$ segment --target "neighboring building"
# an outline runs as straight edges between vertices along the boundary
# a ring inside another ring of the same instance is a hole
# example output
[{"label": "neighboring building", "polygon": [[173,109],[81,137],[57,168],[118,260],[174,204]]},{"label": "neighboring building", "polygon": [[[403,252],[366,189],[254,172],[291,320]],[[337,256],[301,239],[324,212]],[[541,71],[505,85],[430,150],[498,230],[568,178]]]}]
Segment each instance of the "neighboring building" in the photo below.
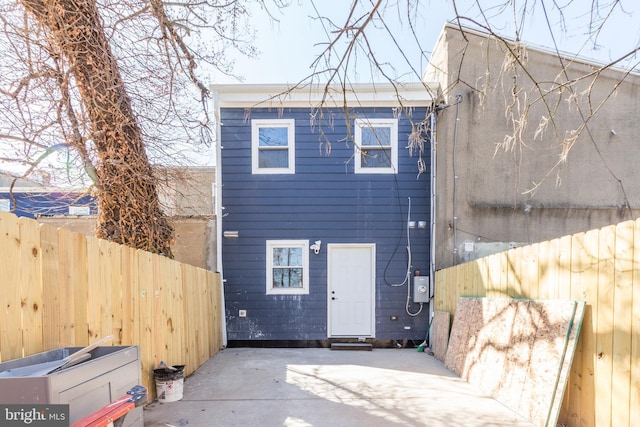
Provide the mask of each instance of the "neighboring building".
[{"label": "neighboring building", "polygon": [[174,167],[172,168],[156,168],[160,183],[159,187],[161,204],[164,211],[170,218],[175,230],[175,242],[172,246],[174,259],[183,262],[213,271],[218,271],[219,267],[216,241],[218,232],[216,224],[215,205],[216,167]]},{"label": "neighboring building", "polygon": [[83,191],[63,190],[53,188],[37,187],[15,187],[12,189],[8,187],[0,187],[0,210],[13,213],[20,217],[36,218],[62,215],[81,216],[91,215],[96,213],[96,203],[94,198],[89,194]]},{"label": "neighboring building", "polygon": [[[640,74],[611,68],[595,73],[599,65],[567,55],[563,56],[541,49],[509,43],[483,33],[446,24],[439,38],[424,76],[425,81],[438,82],[443,91],[437,119],[436,226],[435,262],[438,269],[520,245],[529,244],[637,218],[640,213],[640,169],[636,165],[640,102]],[[591,112],[595,112],[569,152],[565,163],[559,160],[566,145],[558,142],[555,136],[570,137],[572,129],[578,129]],[[520,123],[526,125],[521,134],[523,144],[515,143],[507,151],[499,147]],[[515,123],[506,117],[508,110],[522,111],[531,103],[525,120]],[[547,121],[546,132],[536,136],[539,123]],[[515,51],[527,72],[510,59]],[[541,183],[535,192],[528,193],[535,183]],[[540,84],[537,88],[529,76]],[[545,92],[543,100],[538,88]],[[552,89],[563,87],[561,93]],[[576,79],[574,86],[567,84]]]},{"label": "neighboring building", "polygon": [[0,171],[0,211],[12,212],[18,216],[33,218],[43,216],[66,215],[86,215],[95,214],[95,200],[85,190],[66,190],[50,187],[46,179],[30,180],[15,177],[9,172]]},{"label": "neighboring building", "polygon": [[[212,87],[219,121],[218,143],[221,147],[221,243],[228,339],[232,343],[256,342],[321,343],[336,339],[356,339],[374,341],[379,345],[420,343],[424,340],[429,321],[429,285],[432,207],[430,138],[432,89],[429,85],[413,84],[395,88],[389,85],[358,85],[346,88],[307,87],[289,90],[285,85],[225,85]],[[426,169],[419,175],[419,152],[408,149],[414,123],[426,125],[424,132],[412,133],[424,142],[422,157]],[[414,286],[414,270],[420,270],[424,286]],[[414,298],[414,288],[425,291]],[[324,96],[323,108],[318,108]]]}]

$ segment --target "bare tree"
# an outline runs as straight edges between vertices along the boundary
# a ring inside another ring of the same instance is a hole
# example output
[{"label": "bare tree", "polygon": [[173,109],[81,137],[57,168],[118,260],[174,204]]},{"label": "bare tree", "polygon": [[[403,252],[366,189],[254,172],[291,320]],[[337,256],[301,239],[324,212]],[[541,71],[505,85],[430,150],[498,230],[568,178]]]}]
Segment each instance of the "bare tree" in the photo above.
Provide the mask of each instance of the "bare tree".
[{"label": "bare tree", "polygon": [[[121,76],[118,65],[112,53],[99,16],[96,4],[90,1],[55,1],[23,0],[23,4],[48,34],[50,46],[56,48],[58,63],[68,64],[72,70],[68,75],[61,75],[61,79],[74,79],[88,118],[88,124],[98,161],[96,168],[96,187],[100,214],[96,232],[96,236],[169,255],[172,230],[160,209],[154,175],[145,152],[141,133]],[[71,141],[78,150],[85,164],[91,164],[82,136],[75,126],[75,136]],[[76,119],[68,93],[68,86],[63,83],[60,87],[67,92],[60,101],[68,108],[68,119]]]},{"label": "bare tree", "polygon": [[[175,165],[183,158],[193,164],[199,151],[208,149],[210,131],[206,105],[207,88],[203,81],[211,70],[230,74],[232,64],[225,60],[225,49],[234,48],[248,55],[256,54],[251,46],[252,34],[248,25],[249,14],[244,0],[167,3],[160,1],[22,0],[17,4],[7,0],[0,4],[0,47],[4,59],[0,67],[0,101],[4,116],[0,123],[0,138],[3,142],[2,164],[19,164],[23,177],[62,159],[66,181],[76,186],[89,178],[98,201],[99,213],[96,236],[145,250],[170,255],[173,231],[161,207],[158,194],[158,178],[152,165],[156,163]],[[182,155],[185,150],[196,154],[188,158]],[[277,7],[285,4],[276,0]]]}]

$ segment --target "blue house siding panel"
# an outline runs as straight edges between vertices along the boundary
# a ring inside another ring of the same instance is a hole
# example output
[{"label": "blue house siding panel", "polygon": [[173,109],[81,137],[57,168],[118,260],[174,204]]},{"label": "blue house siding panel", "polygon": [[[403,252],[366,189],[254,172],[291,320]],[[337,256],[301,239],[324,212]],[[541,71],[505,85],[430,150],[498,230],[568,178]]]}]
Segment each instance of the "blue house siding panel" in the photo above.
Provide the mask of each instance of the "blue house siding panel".
[{"label": "blue house siding panel", "polygon": [[[366,108],[350,110],[351,130],[354,117],[383,118],[399,117],[398,136],[398,174],[354,174],[354,143],[347,138],[348,129],[343,110],[327,110],[324,115],[332,121],[310,121],[311,111],[307,108],[289,108],[278,110],[252,108],[249,115],[243,108],[222,108],[221,115],[223,231],[239,231],[239,238],[223,238],[223,259],[229,340],[321,340],[327,338],[327,243],[374,243],[376,247],[376,338],[382,340],[407,339],[422,342],[428,326],[428,308],[426,304],[418,317],[407,314],[407,284],[398,287],[405,279],[408,259],[407,227],[408,209],[411,204],[411,220],[430,222],[430,170],[418,176],[417,154],[410,155],[406,148],[412,127],[408,117],[389,108]],[[310,252],[309,295],[266,295],[266,240],[323,240],[319,255]],[[279,119],[295,119],[295,174],[252,174],[251,155],[251,119]],[[409,230],[413,270],[420,269],[425,275],[429,269],[430,239],[429,228]],[[428,112],[426,108],[415,108],[410,111],[414,121],[423,121]],[[429,147],[427,142],[422,160],[429,166]],[[412,313],[419,311],[419,305],[411,303],[408,310]],[[247,310],[247,318],[238,317],[238,310]],[[330,153],[326,154],[326,141],[330,141]]]},{"label": "blue house siding panel", "polygon": [[0,193],[0,199],[9,200],[11,212],[20,217],[34,218],[38,216],[69,215],[69,206],[89,206],[91,214],[96,214],[97,206],[95,198],[90,195],[71,192],[62,192],[20,191],[14,190],[13,193],[6,191]]}]

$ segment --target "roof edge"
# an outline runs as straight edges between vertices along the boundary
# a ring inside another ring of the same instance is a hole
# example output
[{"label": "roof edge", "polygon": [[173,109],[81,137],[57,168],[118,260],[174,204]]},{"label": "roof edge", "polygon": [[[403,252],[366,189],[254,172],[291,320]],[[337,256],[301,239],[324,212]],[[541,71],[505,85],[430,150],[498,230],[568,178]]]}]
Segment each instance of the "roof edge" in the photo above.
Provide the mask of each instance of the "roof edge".
[{"label": "roof edge", "polygon": [[344,85],[299,84],[295,85],[283,84],[231,84],[211,85],[210,89],[214,94],[218,107],[315,107],[324,106],[329,107],[378,106],[401,105],[409,107],[414,106],[426,106],[431,104],[437,95],[439,87],[438,83],[409,82],[411,83],[361,83]]},{"label": "roof edge", "polygon": [[509,43],[514,44],[519,43],[524,46],[530,51],[535,51],[546,55],[557,56],[575,63],[579,63],[590,66],[601,68],[605,68],[612,71],[636,76],[640,76],[640,72],[633,69],[618,65],[616,65],[611,62],[606,62],[589,57],[562,50],[557,51],[552,48],[525,41],[518,41],[508,36],[504,36],[498,33],[490,33],[484,30],[448,21],[444,24],[441,32],[437,39],[436,46],[447,29],[451,29],[471,34],[487,39],[492,39],[496,40],[501,39]]}]

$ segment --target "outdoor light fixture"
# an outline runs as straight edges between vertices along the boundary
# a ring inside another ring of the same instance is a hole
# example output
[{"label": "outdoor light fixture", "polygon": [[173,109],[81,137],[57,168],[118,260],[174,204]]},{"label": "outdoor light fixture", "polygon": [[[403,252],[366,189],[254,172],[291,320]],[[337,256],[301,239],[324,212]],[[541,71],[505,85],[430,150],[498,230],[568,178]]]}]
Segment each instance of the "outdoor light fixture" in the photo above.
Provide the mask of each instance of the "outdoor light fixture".
[{"label": "outdoor light fixture", "polygon": [[310,250],[313,250],[316,255],[318,255],[320,251],[321,247],[321,240],[319,240],[314,242],[314,244],[310,246]]},{"label": "outdoor light fixture", "polygon": [[225,238],[238,238],[239,236],[239,232],[237,231],[225,231],[224,230],[223,235]]}]

